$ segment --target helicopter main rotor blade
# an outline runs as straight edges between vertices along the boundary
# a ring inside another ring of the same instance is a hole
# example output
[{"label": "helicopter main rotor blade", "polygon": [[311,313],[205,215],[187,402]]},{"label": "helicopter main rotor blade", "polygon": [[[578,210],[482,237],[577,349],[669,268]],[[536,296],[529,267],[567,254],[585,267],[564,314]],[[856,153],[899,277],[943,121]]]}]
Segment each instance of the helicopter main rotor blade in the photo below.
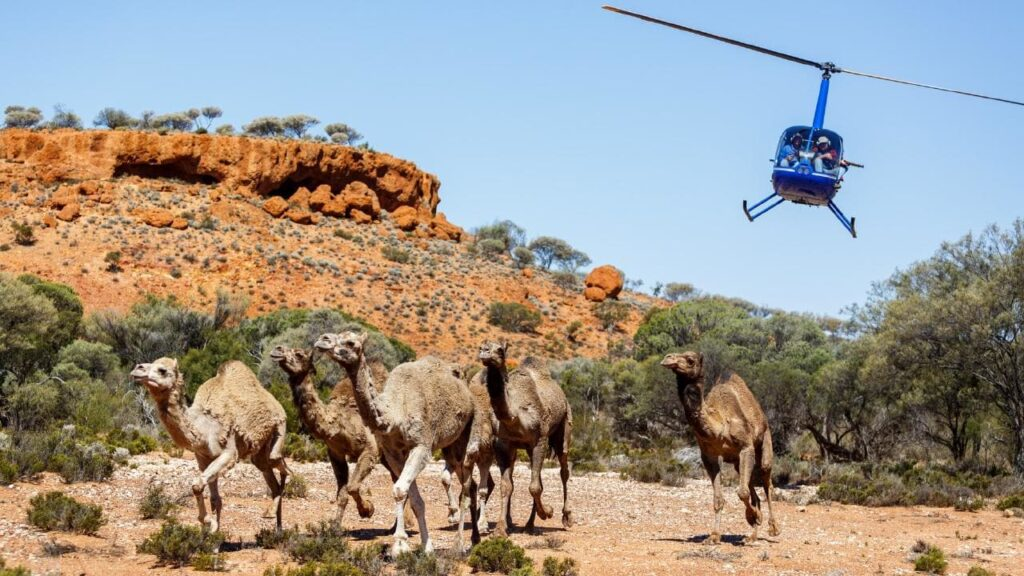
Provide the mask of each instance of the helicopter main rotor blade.
[{"label": "helicopter main rotor blade", "polygon": [[603,5],[603,9],[642,20],[715,40],[793,62],[825,70],[826,64],[817,62],[770,49],[692,28],[648,16],[608,5]]},{"label": "helicopter main rotor blade", "polygon": [[856,71],[844,68],[836,68],[834,72],[839,72],[857,76],[882,80],[900,84],[930,89],[990,100],[1011,104],[1024,106],[1024,102],[990,96],[954,89],[919,83],[878,75]]}]

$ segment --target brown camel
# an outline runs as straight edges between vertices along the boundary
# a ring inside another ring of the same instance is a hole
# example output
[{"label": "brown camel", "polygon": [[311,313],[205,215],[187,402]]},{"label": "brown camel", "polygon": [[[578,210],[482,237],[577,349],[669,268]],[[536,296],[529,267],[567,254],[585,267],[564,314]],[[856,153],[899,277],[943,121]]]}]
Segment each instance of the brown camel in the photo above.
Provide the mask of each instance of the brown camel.
[{"label": "brown camel", "polygon": [[754,487],[759,484],[764,487],[769,516],[769,535],[776,537],[779,533],[772,507],[772,484],[771,471],[773,456],[771,435],[763,410],[742,379],[735,375],[716,383],[710,392],[704,397],[705,380],[702,354],[690,351],[682,353],[668,354],[661,363],[676,374],[678,392],[687,420],[696,436],[704,466],[713,484],[715,518],[713,530],[708,539],[709,543],[719,543],[721,515],[724,505],[719,473],[722,461],[733,464],[739,475],[738,495],[746,508],[746,518],[753,531],[744,541],[750,544],[757,540],[758,527],[762,522],[761,505]]},{"label": "brown camel", "polygon": [[511,526],[510,505],[513,488],[512,478],[517,451],[524,448],[530,456],[531,480],[529,491],[535,502],[525,529],[533,531],[536,515],[543,520],[553,517],[553,509],[542,502],[543,487],[541,477],[543,462],[550,447],[559,461],[563,493],[562,524],[567,528],[572,525],[573,519],[568,500],[567,485],[570,475],[568,456],[571,443],[572,425],[571,409],[560,386],[552,380],[547,369],[538,361],[532,358],[525,359],[519,368],[509,371],[506,366],[508,343],[486,342],[480,347],[479,358],[484,368],[476,377],[476,381],[486,388],[498,425],[496,434],[495,455],[502,473],[500,488],[501,498],[501,509],[495,534],[504,537]]},{"label": "brown camel", "polygon": [[[452,465],[463,485],[464,493],[475,494],[471,488],[472,474],[465,474],[463,463],[472,427],[474,404],[469,388],[458,376],[457,368],[436,358],[428,357],[398,365],[389,375],[382,391],[378,395],[364,355],[365,333],[323,334],[314,346],[344,368],[354,385],[356,403],[363,420],[376,436],[382,452],[399,476],[393,487],[397,518],[401,516],[408,499],[418,520],[423,550],[431,553],[433,549],[427,528],[424,503],[415,480],[430,459],[433,450],[441,448],[447,462]],[[396,555],[409,550],[408,538],[403,522],[396,522],[395,541],[391,551]],[[459,522],[458,547],[461,553],[463,546],[463,526]],[[474,541],[479,539],[475,521],[473,525]]]},{"label": "brown camel", "polygon": [[[130,374],[135,383],[144,384],[157,405],[159,416],[175,445],[194,452],[201,474],[191,488],[197,502],[200,523],[208,523],[210,531],[216,531],[219,526],[222,504],[217,479],[228,472],[239,460],[248,458],[262,473],[274,500],[264,517],[275,515],[278,532],[282,527],[282,495],[288,473],[283,454],[286,432],[286,415],[280,403],[262,387],[255,374],[243,363],[229,360],[219,367],[217,374],[199,387],[191,407],[184,403],[184,378],[175,359],[161,358],[152,363],[137,365]],[[210,489],[210,502],[214,515],[208,518],[203,492],[207,485]],[[279,480],[274,473],[274,469],[280,473]]]}]

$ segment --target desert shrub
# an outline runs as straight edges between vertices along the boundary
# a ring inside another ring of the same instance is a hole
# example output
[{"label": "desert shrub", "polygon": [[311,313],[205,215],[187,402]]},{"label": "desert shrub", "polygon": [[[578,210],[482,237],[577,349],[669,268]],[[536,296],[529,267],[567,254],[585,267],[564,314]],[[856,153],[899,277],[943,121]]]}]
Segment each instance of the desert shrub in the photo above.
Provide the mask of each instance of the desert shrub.
[{"label": "desert shrub", "polygon": [[492,537],[476,545],[471,549],[467,562],[475,571],[494,572],[509,574],[518,569],[528,568],[532,566],[532,560],[526,556],[524,549],[507,538],[501,537]]},{"label": "desert shrub", "polygon": [[551,279],[554,284],[560,288],[567,291],[576,291],[583,287],[582,280],[577,274],[565,271],[561,271],[551,273]]},{"label": "desert shrub", "polygon": [[79,130],[82,128],[82,122],[79,116],[73,112],[64,108],[62,105],[59,104],[54,107],[54,112],[48,124],[48,127],[58,129],[63,128]]},{"label": "desert shrub", "polygon": [[872,466],[865,464],[858,467],[844,467],[831,469],[820,484],[818,494],[820,498],[845,503],[873,506],[922,505],[945,507],[953,507],[959,510],[976,510],[983,507],[985,496],[992,497],[997,496],[1004,485],[993,481],[1000,477],[968,470],[959,470],[938,465],[916,466],[909,463],[886,463]]},{"label": "desert shrub", "polygon": [[560,559],[553,557],[546,557],[542,566],[542,576],[579,576],[579,572],[576,561],[572,558],[568,557]]},{"label": "desert shrub", "polygon": [[905,505],[909,498],[906,490],[897,476],[883,473],[868,479],[860,473],[845,471],[835,475],[831,475],[819,485],[817,494],[820,499],[848,504],[854,504],[868,506],[892,506]]},{"label": "desert shrub", "polygon": [[629,306],[625,303],[609,299],[594,305],[593,310],[595,316],[600,323],[603,329],[610,332],[615,330],[620,322],[626,320],[629,316]]},{"label": "desert shrub", "polygon": [[643,450],[631,457],[630,462],[620,473],[622,477],[646,483],[657,483],[667,486],[685,486],[687,478],[693,475],[694,471],[686,465],[677,461],[670,451],[663,449]]},{"label": "desert shrub", "polygon": [[68,483],[83,481],[101,481],[110,477],[114,468],[114,463],[109,450],[99,442],[87,444],[76,442],[74,432],[58,431],[45,432],[23,432],[14,435],[12,447],[4,457],[15,468],[17,477],[32,477],[44,471],[56,472]]},{"label": "desert shrub", "polygon": [[686,299],[696,294],[694,286],[688,283],[671,282],[664,285],[663,292],[665,298],[673,302],[678,302]]},{"label": "desert shrub", "polygon": [[318,124],[319,124],[319,119],[308,115],[300,114],[287,116],[281,119],[281,123],[284,130],[285,135],[300,139],[305,137],[309,129]]},{"label": "desert shrub", "polygon": [[95,534],[106,522],[102,509],[99,505],[83,504],[59,491],[53,491],[33,497],[30,501],[30,507],[27,515],[28,523],[45,531],[57,530],[90,535]]},{"label": "desert shrub", "polygon": [[998,510],[1005,510],[1013,508],[1019,508],[1024,509],[1024,492],[1019,493],[1008,496],[999,500],[996,506]]},{"label": "desert shrub", "polygon": [[234,126],[230,124],[224,124],[217,127],[214,132],[219,135],[234,135],[236,131]]},{"label": "desert shrub", "polygon": [[421,549],[400,554],[395,560],[395,566],[397,574],[407,576],[446,576],[454,571],[455,566],[453,562],[445,556],[433,553],[424,553]]},{"label": "desert shrub", "polygon": [[116,428],[107,434],[105,441],[107,445],[115,448],[125,448],[133,455],[143,454],[154,451],[158,448],[158,444],[157,440],[141,432],[137,429],[126,429]]},{"label": "desert shrub", "polygon": [[944,552],[938,547],[932,545],[928,545],[922,554],[915,559],[914,564],[915,571],[924,572],[931,574],[944,574],[948,564],[945,558]]},{"label": "desert shrub", "polygon": [[510,332],[527,333],[535,332],[542,319],[540,312],[518,303],[508,302],[495,302],[490,305],[488,313],[488,323]]},{"label": "desert shrub", "polygon": [[321,462],[327,460],[327,450],[325,445],[321,442],[312,438],[306,434],[302,434],[289,432],[286,439],[285,454],[290,459],[301,462]]},{"label": "desert shrub", "polygon": [[388,245],[381,248],[381,253],[386,259],[394,262],[404,264],[409,262],[411,258],[409,251]]},{"label": "desert shrub", "polygon": [[534,253],[524,246],[516,246],[512,252],[512,258],[517,268],[526,268],[533,265],[535,261]]},{"label": "desert shrub", "polygon": [[506,253],[506,246],[501,240],[494,238],[478,238],[474,245],[474,247],[479,254],[485,257],[494,258]]},{"label": "desert shrub", "polygon": [[176,506],[173,500],[165,491],[162,485],[156,484],[150,484],[138,507],[139,514],[144,519],[169,519],[171,513]]},{"label": "desert shrub", "polygon": [[989,571],[982,567],[978,566],[972,566],[967,573],[967,576],[996,576],[994,572]]},{"label": "desert shrub", "polygon": [[18,105],[13,105],[5,108],[5,113],[4,122],[6,127],[11,128],[25,128],[29,129],[37,126],[43,121],[43,115],[40,109],[36,107],[26,107]]},{"label": "desert shrub", "polygon": [[295,534],[285,545],[286,551],[292,559],[300,563],[314,562],[343,561],[349,556],[350,548],[341,525],[336,521],[322,521],[316,524],[309,524],[306,528],[306,533]]},{"label": "desert shrub", "polygon": [[104,260],[107,264],[106,271],[113,273],[117,273],[123,271],[123,269],[120,264],[122,256],[121,252],[117,251],[110,251],[105,255]]},{"label": "desert shrub", "polygon": [[325,125],[324,130],[334,144],[351,145],[364,138],[360,133],[346,124],[342,123],[333,123]]},{"label": "desert shrub", "polygon": [[191,559],[191,566],[195,571],[210,572],[218,572],[226,570],[226,564],[222,557],[219,553],[211,553],[199,552]]},{"label": "desert shrub", "polygon": [[200,527],[183,525],[174,520],[168,520],[162,525],[160,530],[147,537],[142,543],[137,546],[137,552],[155,555],[160,564],[182,567],[189,564],[194,557],[199,554],[211,554],[218,550],[225,537],[219,532],[211,533]]},{"label": "desert shrub", "polygon": [[30,246],[35,244],[36,240],[33,227],[26,222],[19,223],[15,221],[12,225],[15,232],[15,243],[22,246]]},{"label": "desert shrub", "polygon": [[495,240],[501,243],[502,252],[511,253],[516,247],[525,245],[525,230],[510,220],[504,220],[502,221],[496,221],[489,225],[482,226],[474,230],[474,234],[477,245],[486,240]]},{"label": "desert shrub", "polygon": [[99,112],[93,121],[94,126],[102,126],[112,130],[134,127],[138,125],[139,121],[123,110],[108,107]]},{"label": "desert shrub", "polygon": [[364,572],[349,562],[341,561],[333,561],[331,562],[315,562],[294,568],[290,567],[286,568],[279,565],[272,566],[265,569],[263,576],[366,576]]},{"label": "desert shrub", "polygon": [[21,566],[13,567],[7,567],[3,558],[0,558],[0,576],[31,576],[30,570]]},{"label": "desert shrub", "polygon": [[305,478],[301,475],[296,473],[289,477],[283,493],[284,497],[289,498],[306,498],[308,491],[308,486]]}]

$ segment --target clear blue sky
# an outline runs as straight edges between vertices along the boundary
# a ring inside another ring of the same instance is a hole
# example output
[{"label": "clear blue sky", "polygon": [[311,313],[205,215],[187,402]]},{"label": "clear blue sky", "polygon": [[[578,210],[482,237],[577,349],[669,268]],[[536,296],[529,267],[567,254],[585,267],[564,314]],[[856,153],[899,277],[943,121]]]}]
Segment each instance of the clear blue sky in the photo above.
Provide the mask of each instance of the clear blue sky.
[{"label": "clear blue sky", "polygon": [[[602,11],[599,2],[174,2],[31,2],[5,5],[0,51],[4,66],[0,104],[66,105],[88,120],[103,106],[166,112],[210,104],[224,108],[224,121],[240,125],[255,116],[304,113],[353,125],[378,149],[412,160],[441,178],[442,209],[457,224],[471,227],[500,218],[515,220],[533,235],[559,235],[592,256],[596,264],[613,263],[635,279],[691,282],[700,289],[794,310],[834,314],[847,304],[862,301],[869,285],[967,232],[994,223],[1005,225],[1021,215],[1024,199],[1018,182],[1024,109],[842,75],[834,79],[826,125],[845,136],[848,157],[868,166],[852,175],[836,201],[857,220],[860,238],[853,241],[826,210],[786,204],[753,225],[746,222],[739,205],[769,193],[768,161],[783,127],[810,122],[819,79],[814,70]],[[827,8],[828,20],[812,24],[813,4],[766,2],[705,2],[621,0],[620,6],[850,68],[1024,100],[1024,4],[1016,2],[889,1],[817,4]]]}]

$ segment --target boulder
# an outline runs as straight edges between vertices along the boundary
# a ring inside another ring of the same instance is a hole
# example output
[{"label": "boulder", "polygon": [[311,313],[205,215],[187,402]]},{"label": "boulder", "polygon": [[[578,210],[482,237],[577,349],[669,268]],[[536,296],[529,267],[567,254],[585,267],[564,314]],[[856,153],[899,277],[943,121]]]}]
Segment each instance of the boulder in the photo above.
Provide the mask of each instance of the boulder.
[{"label": "boulder", "polygon": [[329,203],[333,198],[330,186],[326,184],[322,184],[316,188],[310,196],[308,202],[309,208],[314,211],[321,211],[325,205]]},{"label": "boulder", "polygon": [[57,224],[56,218],[51,214],[47,214],[43,216],[42,221],[43,226],[50,228],[56,228]]},{"label": "boulder", "polygon": [[348,206],[342,197],[338,196],[333,198],[323,205],[320,211],[323,215],[339,218],[346,216]]},{"label": "boulder", "polygon": [[603,265],[592,270],[585,279],[585,284],[586,288],[584,295],[589,301],[600,302],[608,298],[616,298],[623,288],[624,278],[622,272],[610,265]]},{"label": "boulder", "polygon": [[77,185],[64,184],[59,187],[49,199],[47,203],[51,208],[61,209],[73,202],[77,201],[79,189]]},{"label": "boulder", "polygon": [[288,204],[293,207],[304,209],[308,209],[310,207],[311,191],[305,187],[299,187],[288,199]]},{"label": "boulder", "polygon": [[174,219],[173,215],[168,210],[157,208],[144,209],[137,212],[139,219],[146,224],[153,227],[162,228],[170,226]]},{"label": "boulder", "polygon": [[68,222],[73,221],[79,217],[81,213],[81,208],[79,202],[70,202],[61,209],[56,216],[57,219]]},{"label": "boulder", "polygon": [[381,209],[379,201],[376,192],[363,183],[357,181],[348,184],[340,194],[341,198],[350,210],[358,210],[372,218],[378,217]]},{"label": "boulder", "polygon": [[449,222],[443,213],[438,212],[430,222],[430,228],[433,235],[437,238],[444,240],[448,240],[460,242],[464,234],[463,229]]},{"label": "boulder", "polygon": [[400,206],[390,215],[396,227],[405,231],[413,231],[419,224],[419,220],[418,215],[415,209],[409,206]]},{"label": "boulder", "polygon": [[359,224],[368,224],[372,222],[373,218],[368,214],[359,209],[352,209],[350,212],[350,218],[355,222]]},{"label": "boulder", "polygon": [[306,209],[298,207],[294,207],[286,212],[285,217],[298,224],[313,224],[313,213]]},{"label": "boulder", "polygon": [[287,201],[278,196],[273,196],[265,201],[262,206],[264,211],[276,218],[281,217],[289,208]]},{"label": "boulder", "polygon": [[183,218],[174,218],[171,223],[170,227],[177,230],[183,230],[188,229],[189,225],[187,220]]}]

